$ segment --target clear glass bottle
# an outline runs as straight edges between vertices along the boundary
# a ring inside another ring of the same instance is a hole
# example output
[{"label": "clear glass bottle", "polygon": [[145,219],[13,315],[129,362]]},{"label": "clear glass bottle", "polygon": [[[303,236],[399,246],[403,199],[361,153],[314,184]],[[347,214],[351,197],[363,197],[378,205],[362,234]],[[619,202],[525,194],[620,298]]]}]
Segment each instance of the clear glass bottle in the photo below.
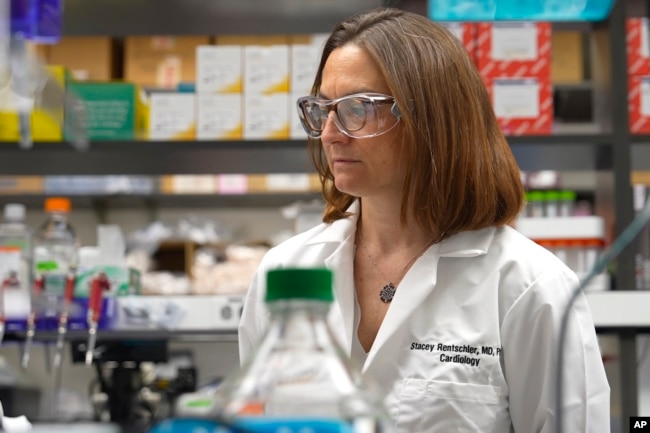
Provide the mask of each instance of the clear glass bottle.
[{"label": "clear glass bottle", "polygon": [[67,277],[75,276],[78,265],[78,257],[79,245],[75,231],[69,221],[69,216],[71,209],[71,204],[69,198],[57,197],[46,198],[45,205],[46,219],[34,235],[34,274],[43,278],[43,294],[59,297],[63,296]]},{"label": "clear glass bottle", "polygon": [[309,269],[293,268],[272,270],[267,275],[266,303],[271,315],[270,323],[256,350],[236,373],[228,377],[218,389],[215,399],[216,408],[222,418],[249,432],[272,432],[295,433],[306,431],[317,433],[326,432],[388,432],[390,424],[378,393],[362,381],[359,371],[349,360],[337,343],[325,321],[333,299],[331,270],[323,269]]},{"label": "clear glass bottle", "polygon": [[31,231],[25,222],[25,206],[17,203],[10,203],[5,205],[4,210],[4,220],[0,227],[0,283],[8,280],[10,287],[18,287],[27,290],[31,287],[31,267],[32,235]]}]

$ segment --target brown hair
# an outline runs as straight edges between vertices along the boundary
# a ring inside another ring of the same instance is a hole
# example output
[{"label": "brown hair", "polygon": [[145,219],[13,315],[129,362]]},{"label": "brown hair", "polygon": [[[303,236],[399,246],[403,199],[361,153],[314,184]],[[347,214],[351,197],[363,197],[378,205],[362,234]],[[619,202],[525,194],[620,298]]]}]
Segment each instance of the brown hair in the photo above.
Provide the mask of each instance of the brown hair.
[{"label": "brown hair", "polygon": [[[403,186],[404,196],[401,207],[401,222],[405,223],[407,214],[412,213],[420,226],[443,239],[455,233],[509,223],[517,216],[523,204],[524,191],[517,163],[497,122],[486,87],[462,44],[449,30],[421,15],[393,8],[380,8],[350,17],[336,26],[326,42],[312,90],[313,94],[319,94],[325,62],[333,50],[347,44],[354,44],[364,49],[377,64],[400,108],[403,133],[402,152],[410,167]],[[345,210],[356,198],[336,190],[320,139],[309,139],[309,152],[321,179],[326,206],[323,222],[331,222],[347,216]]]}]

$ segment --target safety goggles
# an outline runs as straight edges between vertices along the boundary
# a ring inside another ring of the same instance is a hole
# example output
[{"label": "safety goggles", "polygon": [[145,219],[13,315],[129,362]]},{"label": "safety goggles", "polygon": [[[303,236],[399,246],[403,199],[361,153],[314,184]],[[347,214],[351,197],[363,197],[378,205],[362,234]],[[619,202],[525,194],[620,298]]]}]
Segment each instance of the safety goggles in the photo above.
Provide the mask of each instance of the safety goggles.
[{"label": "safety goggles", "polygon": [[357,138],[363,138],[374,137],[386,133],[395,127],[400,119],[401,115],[394,98],[392,96],[375,93],[358,93],[331,100],[321,99],[314,96],[307,96],[298,98],[297,103],[298,113],[303,127],[310,138],[320,138],[330,112],[334,111],[336,115],[332,119],[338,130],[350,137]]}]

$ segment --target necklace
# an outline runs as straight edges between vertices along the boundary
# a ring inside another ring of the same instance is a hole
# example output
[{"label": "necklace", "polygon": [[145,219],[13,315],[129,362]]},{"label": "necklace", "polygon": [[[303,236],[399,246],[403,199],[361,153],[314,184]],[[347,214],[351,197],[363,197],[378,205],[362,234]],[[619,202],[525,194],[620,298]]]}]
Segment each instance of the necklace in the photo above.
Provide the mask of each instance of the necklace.
[{"label": "necklace", "polygon": [[[380,300],[385,303],[391,302],[396,292],[396,287],[390,279],[386,277],[374,259],[367,250],[366,246],[362,242],[362,236],[359,230],[359,240],[365,253],[375,269],[387,283],[382,288],[379,293]],[[422,249],[418,251],[416,255],[411,258],[402,269],[396,280],[399,283],[407,271],[422,254],[430,247],[433,242],[433,240],[426,243]]]}]

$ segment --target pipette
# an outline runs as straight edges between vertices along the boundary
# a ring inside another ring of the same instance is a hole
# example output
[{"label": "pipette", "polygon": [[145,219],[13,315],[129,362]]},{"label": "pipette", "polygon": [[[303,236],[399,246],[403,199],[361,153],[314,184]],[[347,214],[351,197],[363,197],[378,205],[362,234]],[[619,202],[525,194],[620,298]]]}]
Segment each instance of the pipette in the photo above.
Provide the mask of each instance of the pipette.
[{"label": "pipette", "polygon": [[63,300],[60,315],[59,313],[57,332],[57,339],[54,358],[54,367],[57,368],[61,365],[63,349],[64,349],[65,338],[68,328],[68,321],[71,309],[76,279],[76,274],[73,268],[67,273],[66,278]]},{"label": "pipette", "polygon": [[39,274],[35,277],[33,285],[32,298],[30,303],[31,307],[27,321],[27,330],[21,362],[22,368],[27,368],[29,361],[30,353],[35,333],[36,325],[37,300],[42,296],[44,285],[44,276]]},{"label": "pipette", "polygon": [[101,272],[92,280],[88,308],[88,313],[87,317],[88,321],[89,334],[87,348],[85,358],[85,362],[87,366],[92,365],[99,321],[102,312],[103,294],[104,291],[108,291],[110,287],[109,281],[105,273]]}]

